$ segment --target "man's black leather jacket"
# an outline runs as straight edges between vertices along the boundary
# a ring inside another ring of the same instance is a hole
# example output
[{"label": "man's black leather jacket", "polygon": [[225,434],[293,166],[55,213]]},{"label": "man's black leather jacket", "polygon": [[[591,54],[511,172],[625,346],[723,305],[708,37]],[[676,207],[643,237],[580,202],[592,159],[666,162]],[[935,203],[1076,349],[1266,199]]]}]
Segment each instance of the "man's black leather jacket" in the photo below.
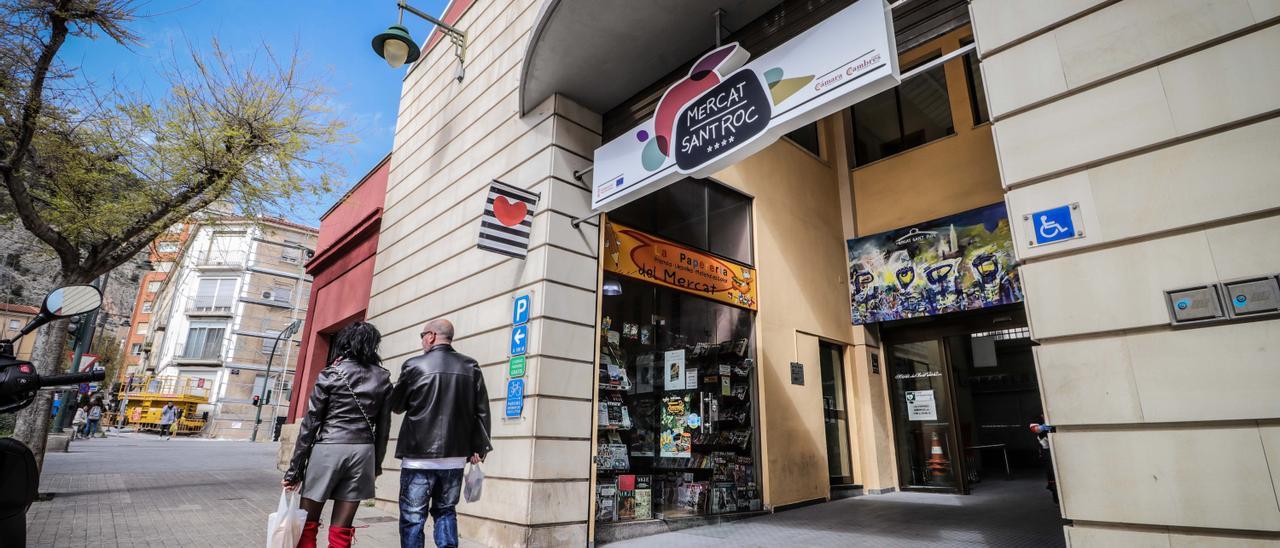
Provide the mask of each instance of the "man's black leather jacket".
[{"label": "man's black leather jacket", "polygon": [[[321,443],[344,444],[374,443],[377,462],[377,473],[381,474],[390,428],[390,406],[392,387],[389,371],[379,366],[365,366],[347,359],[340,359],[322,370],[316,380],[304,419],[301,424],[293,456],[284,479],[291,484],[302,480],[313,445]],[[352,393],[360,402],[358,407]],[[376,431],[371,431],[370,422]]]},{"label": "man's black leather jacket", "polygon": [[491,450],[489,435],[491,429],[488,397],[482,373],[476,361],[455,351],[450,344],[437,344],[424,354],[405,361],[391,399],[393,412],[404,413],[396,448],[396,458],[441,458],[470,456],[474,453],[484,456]]}]

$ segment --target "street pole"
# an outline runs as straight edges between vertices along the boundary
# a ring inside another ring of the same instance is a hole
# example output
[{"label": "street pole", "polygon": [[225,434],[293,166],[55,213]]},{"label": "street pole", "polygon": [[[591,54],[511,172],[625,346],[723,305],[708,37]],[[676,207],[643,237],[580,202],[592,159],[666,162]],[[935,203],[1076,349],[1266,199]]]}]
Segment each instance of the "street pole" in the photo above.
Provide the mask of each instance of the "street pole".
[{"label": "street pole", "polygon": [[296,331],[299,325],[298,320],[293,320],[289,325],[276,336],[269,357],[263,384],[256,407],[255,420],[253,429],[251,435],[251,442],[255,442],[262,422],[261,411],[269,383],[273,358],[276,352],[281,338],[290,339]]},{"label": "street pole", "polygon": [[[83,357],[88,351],[92,342],[98,312],[96,309],[80,320],[72,361],[69,367],[70,373],[78,373],[79,364]],[[53,423],[55,432],[60,432],[65,428],[70,416],[74,416],[76,398],[72,398],[73,394],[78,395],[78,390],[74,389],[62,391],[62,398],[57,415]],[[101,291],[105,286],[108,274],[104,274],[90,284]]]},{"label": "street pole", "polygon": [[[308,253],[312,253],[309,249],[303,248],[299,262],[298,286],[292,297],[290,320],[299,321],[298,314],[304,289],[305,279],[305,264],[308,259]],[[292,343],[286,345],[283,370],[277,377],[274,392],[278,396],[272,400],[271,429],[274,435],[275,423],[278,419],[278,407],[280,396],[284,392],[282,388],[284,376],[288,374],[288,365],[291,359]],[[266,382],[270,382],[269,376]]]}]

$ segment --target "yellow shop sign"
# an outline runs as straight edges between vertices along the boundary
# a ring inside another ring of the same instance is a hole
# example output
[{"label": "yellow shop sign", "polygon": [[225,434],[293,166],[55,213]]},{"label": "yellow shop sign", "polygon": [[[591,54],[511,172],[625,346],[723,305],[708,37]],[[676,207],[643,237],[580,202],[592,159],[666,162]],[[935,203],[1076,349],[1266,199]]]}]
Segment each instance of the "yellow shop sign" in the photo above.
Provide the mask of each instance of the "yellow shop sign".
[{"label": "yellow shop sign", "polygon": [[604,270],[610,272],[681,290],[733,305],[753,310],[757,310],[756,273],[753,269],[688,248],[670,241],[610,222],[606,222]]}]

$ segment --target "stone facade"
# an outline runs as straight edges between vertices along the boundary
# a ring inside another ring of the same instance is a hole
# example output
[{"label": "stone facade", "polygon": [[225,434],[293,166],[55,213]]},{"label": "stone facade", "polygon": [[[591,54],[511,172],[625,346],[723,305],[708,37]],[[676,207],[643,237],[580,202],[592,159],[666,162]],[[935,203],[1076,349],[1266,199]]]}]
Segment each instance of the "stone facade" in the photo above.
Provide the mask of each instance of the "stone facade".
[{"label": "stone facade", "polygon": [[[1047,419],[1061,428],[1052,438],[1064,517],[1075,522],[1064,529],[1072,545],[1102,546],[1239,544],[1280,531],[1276,462],[1280,462],[1280,371],[1274,367],[1280,354],[1280,322],[1238,322],[1183,330],[1171,328],[1162,291],[1279,272],[1280,207],[1279,164],[1280,67],[1273,58],[1280,49],[1280,3],[1269,1],[1164,2],[1159,0],[1010,2],[976,0],[970,5],[994,122],[996,148],[1023,273]],[[1080,203],[1086,237],[1062,244],[1031,249],[1021,215],[1072,202]]]}]

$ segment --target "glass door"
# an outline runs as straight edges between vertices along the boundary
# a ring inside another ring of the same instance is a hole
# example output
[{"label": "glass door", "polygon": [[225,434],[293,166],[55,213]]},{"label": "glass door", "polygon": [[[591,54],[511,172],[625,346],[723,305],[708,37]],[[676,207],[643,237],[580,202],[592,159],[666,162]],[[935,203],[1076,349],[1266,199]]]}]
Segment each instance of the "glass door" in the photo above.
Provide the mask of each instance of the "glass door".
[{"label": "glass door", "polygon": [[953,403],[950,374],[944,358],[943,341],[936,339],[922,341],[893,344],[888,347],[888,366],[890,378],[900,484],[905,489],[939,490],[963,492],[964,484],[960,465],[961,461],[953,415]]},{"label": "glass door", "polygon": [[848,407],[845,395],[845,382],[842,346],[822,341],[819,346],[826,442],[831,486],[853,484],[853,475],[850,457],[849,422]]}]

